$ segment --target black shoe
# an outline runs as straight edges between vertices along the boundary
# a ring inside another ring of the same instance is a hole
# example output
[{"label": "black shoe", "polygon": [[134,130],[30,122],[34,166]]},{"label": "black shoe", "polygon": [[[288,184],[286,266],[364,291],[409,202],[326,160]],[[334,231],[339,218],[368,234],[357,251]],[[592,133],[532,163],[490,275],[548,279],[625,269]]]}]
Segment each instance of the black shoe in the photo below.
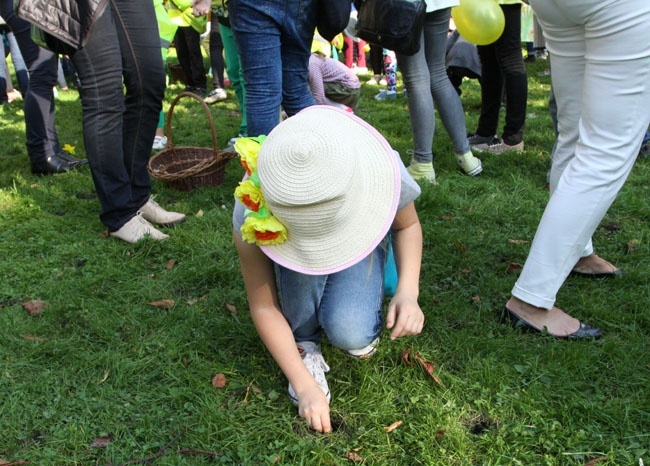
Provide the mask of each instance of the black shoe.
[{"label": "black shoe", "polygon": [[63,161],[76,164],[78,166],[80,166],[88,164],[88,160],[86,159],[80,159],[70,156],[68,153],[64,152],[60,152],[56,154],[56,157]]},{"label": "black shoe", "polygon": [[582,277],[587,278],[599,279],[604,278],[616,278],[621,277],[626,274],[623,270],[619,269],[614,270],[609,272],[589,273],[572,270],[570,273],[570,275]]},{"label": "black shoe", "polygon": [[184,90],[186,92],[194,93],[195,94],[202,98],[206,96],[207,95],[207,91],[205,88],[189,86],[186,86]]},{"label": "black shoe", "polygon": [[541,333],[545,333],[559,339],[597,339],[601,338],[602,334],[601,330],[581,322],[579,329],[572,333],[564,336],[553,335],[547,332],[546,329],[539,329],[520,317],[505,306],[503,317],[510,321],[510,322],[513,327],[523,329],[529,331]]},{"label": "black shoe", "polygon": [[80,165],[76,163],[71,163],[61,159],[56,156],[50,156],[44,161],[36,164],[32,163],[31,166],[31,171],[33,174],[46,175],[64,173],[78,168]]}]

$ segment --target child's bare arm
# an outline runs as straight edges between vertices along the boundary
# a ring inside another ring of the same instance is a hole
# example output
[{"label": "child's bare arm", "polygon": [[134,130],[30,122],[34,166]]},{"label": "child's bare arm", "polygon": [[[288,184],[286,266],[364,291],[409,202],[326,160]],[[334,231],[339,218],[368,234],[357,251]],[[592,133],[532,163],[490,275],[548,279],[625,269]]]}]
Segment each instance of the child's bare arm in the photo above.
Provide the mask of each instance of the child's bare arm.
[{"label": "child's bare arm", "polygon": [[321,432],[331,432],[328,400],[311,374],[306,368],[301,359],[290,327],[281,311],[278,303],[272,262],[266,257],[258,247],[244,242],[236,230],[233,234],[240,259],[242,274],[248,298],[251,315],[256,328],[261,339],[293,387],[299,399],[299,414],[304,417],[312,428]]},{"label": "child's bare arm", "polygon": [[403,336],[420,334],[424,323],[424,316],[417,302],[419,291],[419,281],[422,256],[422,232],[418,217],[413,202],[404,208],[398,211],[394,221],[392,233],[394,250],[398,274],[398,282],[395,294],[389,305],[386,323],[387,328],[392,330],[390,338],[395,339]]}]

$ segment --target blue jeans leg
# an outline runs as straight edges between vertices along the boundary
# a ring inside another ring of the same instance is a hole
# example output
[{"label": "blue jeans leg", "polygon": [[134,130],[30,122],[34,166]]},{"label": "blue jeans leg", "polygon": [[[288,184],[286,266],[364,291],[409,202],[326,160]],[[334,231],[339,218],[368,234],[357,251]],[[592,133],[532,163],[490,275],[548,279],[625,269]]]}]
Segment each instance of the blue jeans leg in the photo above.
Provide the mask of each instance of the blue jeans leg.
[{"label": "blue jeans leg", "polygon": [[84,120],[84,139],[88,158],[96,189],[101,205],[100,219],[112,232],[122,227],[145,202],[150,192],[150,179],[147,166],[164,94],[165,78],[157,26],[153,5],[150,0],[111,0],[106,10],[97,21],[85,47],[77,51],[72,58],[82,84],[82,104]]},{"label": "blue jeans leg", "polygon": [[240,58],[246,91],[246,106],[248,130],[249,136],[267,134],[278,124],[281,105],[290,117],[304,108],[316,104],[308,87],[308,64],[316,19],[316,0],[229,0],[229,11],[232,29],[240,54]]},{"label": "blue jeans leg", "polygon": [[335,274],[315,276],[298,273],[276,265],[276,274],[283,312],[292,329],[296,341],[318,341],[323,330],[326,334],[329,341],[335,346],[344,350],[360,349],[368,345],[380,334],[382,326],[383,275],[385,251],[383,243],[370,255],[355,265]]},{"label": "blue jeans leg", "polygon": [[446,45],[450,16],[450,8],[445,8],[427,14],[422,35],[420,50],[413,56],[398,54],[397,60],[401,69],[408,96],[409,111],[414,143],[414,157],[417,162],[426,163],[433,161],[432,151],[435,123],[434,108],[437,108],[443,124],[453,142],[454,154],[465,154],[469,149],[464,114],[460,99],[448,77],[445,63]]},{"label": "blue jeans leg", "polygon": [[29,23],[16,16],[13,7],[13,2],[9,0],[0,0],[0,14],[11,28],[13,32],[29,72],[29,82],[24,97],[24,109],[26,132],[26,143],[28,155],[32,164],[42,163],[47,158],[61,151],[55,127],[55,108],[53,92],[53,88],[56,84],[58,66],[57,55],[36,45],[31,39]]}]

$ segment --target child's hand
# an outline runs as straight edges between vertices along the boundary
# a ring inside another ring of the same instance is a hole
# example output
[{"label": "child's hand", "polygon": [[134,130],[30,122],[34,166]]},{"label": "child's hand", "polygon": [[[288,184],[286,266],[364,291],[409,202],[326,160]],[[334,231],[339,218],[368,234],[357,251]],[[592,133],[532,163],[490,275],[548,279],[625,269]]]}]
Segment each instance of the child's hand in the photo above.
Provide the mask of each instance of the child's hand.
[{"label": "child's hand", "polygon": [[424,316],[417,302],[417,299],[402,293],[397,292],[389,304],[386,322],[386,327],[392,330],[390,337],[391,340],[404,336],[419,334],[423,328],[424,320]]},{"label": "child's hand", "polygon": [[310,427],[318,432],[327,433],[331,432],[331,428],[329,404],[325,395],[316,384],[315,387],[308,390],[298,396],[299,400],[299,415],[305,419]]}]

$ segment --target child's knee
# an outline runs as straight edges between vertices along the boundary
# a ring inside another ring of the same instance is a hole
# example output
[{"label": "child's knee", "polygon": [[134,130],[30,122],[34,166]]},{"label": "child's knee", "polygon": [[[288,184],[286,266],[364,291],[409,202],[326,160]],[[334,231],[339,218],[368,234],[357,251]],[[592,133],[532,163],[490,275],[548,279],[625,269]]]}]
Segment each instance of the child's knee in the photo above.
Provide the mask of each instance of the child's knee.
[{"label": "child's knee", "polygon": [[324,325],[324,329],[327,335],[328,341],[333,345],[345,351],[354,350],[366,347],[378,337],[382,328],[381,319],[377,318],[373,318],[363,322],[351,322],[348,320],[333,322],[329,325]]}]

